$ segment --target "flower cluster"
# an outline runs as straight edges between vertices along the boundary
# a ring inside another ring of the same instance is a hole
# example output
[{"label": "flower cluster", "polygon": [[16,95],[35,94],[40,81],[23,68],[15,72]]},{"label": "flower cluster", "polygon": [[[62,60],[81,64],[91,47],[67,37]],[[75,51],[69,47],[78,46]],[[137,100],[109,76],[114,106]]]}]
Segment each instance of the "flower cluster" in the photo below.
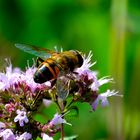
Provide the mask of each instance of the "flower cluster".
[{"label": "flower cluster", "polygon": [[98,104],[101,99],[101,104],[103,107],[109,104],[107,97],[109,97],[113,95],[117,96],[121,96],[117,94],[118,92],[114,90],[107,90],[106,92],[102,93],[99,94],[99,88],[103,85],[110,82],[113,82],[113,78],[109,78],[108,76],[98,79],[97,76],[97,72],[95,71],[93,71],[89,68],[92,67],[95,63],[96,62],[92,63],[91,62],[92,53],[90,52],[88,56],[83,56],[84,61],[82,66],[79,68],[75,69],[75,79],[76,83],[79,87],[77,92],[75,92],[76,101],[87,102],[91,105],[93,110],[96,110]]},{"label": "flower cluster", "polygon": [[[107,98],[114,95],[118,96],[117,92],[113,90],[108,90],[103,93],[99,93],[99,90],[102,85],[113,81],[113,79],[108,77],[104,77],[100,79],[97,78],[97,72],[93,71],[90,68],[96,63],[91,63],[92,52],[90,52],[88,56],[83,55],[83,64],[80,68],[76,68],[73,72],[67,73],[67,74],[57,78],[57,82],[53,81],[49,81],[42,84],[38,84],[34,82],[33,77],[36,70],[35,66],[27,67],[25,72],[17,68],[12,68],[11,62],[7,61],[8,65],[5,72],[0,72],[0,138],[7,140],[27,140],[34,139],[39,136],[43,138],[43,140],[53,139],[52,136],[61,131],[60,125],[65,124],[72,125],[66,121],[64,117],[69,111],[74,102],[86,102],[90,104],[93,110],[96,110],[97,106],[101,100],[101,106],[105,106],[109,104]],[[45,103],[47,107],[52,101],[55,102],[59,109],[59,113],[55,114],[53,119],[45,123],[47,124],[42,124],[38,121],[34,120],[33,113],[38,110],[38,106],[40,106],[42,102],[46,102]],[[69,98],[68,102],[65,101]]]},{"label": "flower cluster", "polygon": [[[32,113],[36,110],[37,110],[38,106],[42,103],[43,97],[45,98],[47,94],[46,93],[51,87],[51,83],[47,82],[43,84],[39,84],[35,83],[33,79],[33,75],[36,70],[35,66],[30,67],[28,66],[25,72],[24,72],[18,68],[12,68],[12,65],[10,61],[6,60],[8,64],[7,68],[6,68],[5,72],[0,72],[0,137],[5,140],[23,140],[28,140],[33,138],[32,131],[33,130],[31,130],[27,132],[27,127],[30,127],[36,130],[37,135],[35,136],[40,135],[40,129],[38,126],[38,122],[34,121],[33,122]],[[34,105],[34,100],[39,93],[39,96],[37,100]]]}]

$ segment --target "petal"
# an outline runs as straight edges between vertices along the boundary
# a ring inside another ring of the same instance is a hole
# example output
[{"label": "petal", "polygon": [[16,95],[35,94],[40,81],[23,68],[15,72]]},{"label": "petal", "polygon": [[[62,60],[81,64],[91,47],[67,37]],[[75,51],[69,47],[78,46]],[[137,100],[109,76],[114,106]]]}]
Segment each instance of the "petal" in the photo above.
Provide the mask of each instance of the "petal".
[{"label": "petal", "polygon": [[54,102],[52,100],[44,99],[43,100],[43,104],[47,107],[48,107]]},{"label": "petal", "polygon": [[97,105],[98,105],[100,100],[101,100],[101,103],[102,107],[109,105],[109,103],[107,99],[107,97],[114,96],[123,96],[116,93],[119,93],[114,91],[116,90],[109,91],[111,90],[107,90],[105,93],[99,94],[97,98],[91,105],[94,111],[95,109],[96,111]]},{"label": "petal", "polygon": [[108,98],[104,98],[101,102],[102,107],[110,105],[109,104],[109,103],[107,99]]},{"label": "petal", "polygon": [[15,137],[13,133],[10,129],[5,129],[4,131],[0,132],[0,138],[1,136],[3,140],[15,140]]},{"label": "petal", "polygon": [[24,119],[25,124],[26,123],[30,122],[29,121],[27,117]]},{"label": "petal", "polygon": [[98,81],[100,85],[100,86],[107,83],[112,82],[113,82],[113,78],[108,78],[108,76],[104,77],[103,77],[100,79]]},{"label": "petal", "polygon": [[18,118],[17,115],[14,119],[14,122],[18,122]]},{"label": "petal", "polygon": [[48,135],[44,133],[40,134],[42,135],[42,140],[53,140],[53,138],[48,136]]},{"label": "petal", "polygon": [[23,120],[20,120],[19,123],[22,128],[24,125],[24,124]]},{"label": "petal", "polygon": [[91,104],[93,110],[97,110],[96,109],[99,103],[99,101],[98,96],[95,101]]}]

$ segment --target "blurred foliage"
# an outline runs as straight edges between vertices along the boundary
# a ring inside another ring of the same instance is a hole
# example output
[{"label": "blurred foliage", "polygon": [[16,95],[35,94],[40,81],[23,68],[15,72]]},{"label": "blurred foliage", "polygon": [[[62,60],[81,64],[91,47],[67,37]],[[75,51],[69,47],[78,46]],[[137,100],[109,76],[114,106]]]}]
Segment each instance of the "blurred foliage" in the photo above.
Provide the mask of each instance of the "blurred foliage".
[{"label": "blurred foliage", "polygon": [[140,98],[140,47],[140,0],[76,0],[78,1],[70,0],[41,0],[43,1],[35,0],[0,0],[0,69],[3,69],[4,65],[4,58],[11,58],[12,63],[16,66],[23,68],[27,65],[27,58],[32,63],[32,55],[22,52],[14,47],[15,43],[33,44],[39,46],[45,47],[50,49],[54,49],[54,46],[63,47],[64,50],[75,49],[79,50],[87,54],[91,49],[94,53],[93,60],[98,62],[92,69],[99,70],[100,77],[106,75],[111,75],[116,81],[112,88],[119,90],[125,97],[121,98],[114,97],[110,99],[110,107],[104,108],[105,109],[100,108],[95,112],[91,113],[87,111],[91,109],[86,105],[80,104],[80,112],[79,117],[72,121],[73,125],[72,127],[66,126],[66,135],[78,134],[79,135],[78,139],[82,140],[86,139],[93,140],[91,139],[103,140],[108,139],[112,140],[124,139],[131,140],[140,139],[140,124],[139,120],[140,116],[140,112],[139,108],[140,104],[139,100]]}]

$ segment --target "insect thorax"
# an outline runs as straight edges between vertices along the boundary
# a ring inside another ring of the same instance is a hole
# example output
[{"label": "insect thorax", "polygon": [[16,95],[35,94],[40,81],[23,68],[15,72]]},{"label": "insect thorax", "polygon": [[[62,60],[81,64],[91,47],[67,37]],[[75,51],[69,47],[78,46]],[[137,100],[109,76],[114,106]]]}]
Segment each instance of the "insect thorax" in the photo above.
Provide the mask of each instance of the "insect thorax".
[{"label": "insect thorax", "polygon": [[68,70],[72,71],[76,68],[81,66],[83,63],[83,59],[81,55],[76,51],[72,50],[68,51],[65,51],[59,54],[53,55],[51,58],[56,61],[57,64],[61,66],[60,67],[64,70]]}]

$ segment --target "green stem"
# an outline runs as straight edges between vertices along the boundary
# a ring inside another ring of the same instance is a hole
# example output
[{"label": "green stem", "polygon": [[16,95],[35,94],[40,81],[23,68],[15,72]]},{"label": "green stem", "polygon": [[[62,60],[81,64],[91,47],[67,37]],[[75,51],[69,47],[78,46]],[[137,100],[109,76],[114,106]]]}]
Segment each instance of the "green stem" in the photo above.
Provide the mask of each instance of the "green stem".
[{"label": "green stem", "polygon": [[70,103],[67,105],[66,109],[67,109],[71,106],[74,101],[74,99],[72,99]]},{"label": "green stem", "polygon": [[61,140],[64,140],[64,124],[62,122],[61,127]]},{"label": "green stem", "polygon": [[[64,120],[64,115],[63,117],[65,107],[64,106],[64,101],[58,98],[58,103],[62,117]],[[62,122],[61,127],[61,140],[64,140],[64,124]]]}]

